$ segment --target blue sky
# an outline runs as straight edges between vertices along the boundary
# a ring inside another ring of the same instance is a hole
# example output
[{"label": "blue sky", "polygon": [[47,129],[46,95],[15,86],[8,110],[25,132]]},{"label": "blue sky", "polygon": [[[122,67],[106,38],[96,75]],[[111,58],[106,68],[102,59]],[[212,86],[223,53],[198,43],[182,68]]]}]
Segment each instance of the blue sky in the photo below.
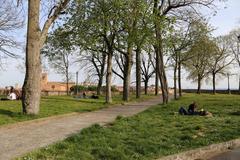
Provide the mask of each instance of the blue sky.
[{"label": "blue sky", "polygon": [[[217,15],[211,18],[210,20],[210,24],[216,29],[213,34],[216,36],[221,35],[227,34],[230,31],[235,28],[240,27],[240,1],[238,0],[229,0],[223,5],[219,5],[218,7],[219,9]],[[19,64],[23,65],[23,62],[20,60],[7,59],[7,65],[3,66],[4,70],[1,70],[0,75],[0,87],[17,84],[22,85],[24,77],[23,71],[22,70],[18,68]],[[61,76],[58,75],[54,73],[55,72],[51,70],[47,72],[49,73],[49,79],[53,81],[60,81],[62,80]],[[15,33],[19,40],[23,41],[25,39],[26,29],[22,29],[22,30]],[[196,84],[192,83],[188,80],[183,80],[183,88],[196,88]],[[224,78],[218,78],[222,80],[217,82],[217,88],[226,88],[226,79]],[[234,88],[238,88],[238,81],[237,76],[232,76],[231,81],[231,87]],[[171,87],[173,85],[172,78],[172,73],[168,71],[169,86]],[[79,77],[80,81],[83,81],[85,76],[83,72],[82,71]],[[203,88],[211,88],[211,83],[203,84]],[[20,55],[24,56],[24,51],[23,49],[18,51]],[[77,68],[73,68],[72,71],[74,74]],[[186,72],[183,76],[183,78],[187,76]],[[237,72],[236,70],[232,70],[233,73]],[[115,83],[120,83],[117,81],[115,81]]]}]

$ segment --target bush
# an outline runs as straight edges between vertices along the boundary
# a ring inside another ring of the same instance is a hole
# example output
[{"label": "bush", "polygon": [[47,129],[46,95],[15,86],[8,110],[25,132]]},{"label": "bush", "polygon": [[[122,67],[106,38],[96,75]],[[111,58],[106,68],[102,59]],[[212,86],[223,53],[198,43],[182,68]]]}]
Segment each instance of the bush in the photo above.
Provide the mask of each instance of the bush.
[{"label": "bush", "polygon": [[[70,92],[73,92],[75,95],[78,90],[78,92],[87,91],[97,91],[97,86],[87,86],[79,85],[75,85],[70,88]],[[112,92],[117,92],[118,91],[116,87],[117,86],[112,86],[111,89]],[[101,91],[104,92],[105,92],[106,88],[106,86],[102,86]]]},{"label": "bush", "polygon": [[97,91],[97,86],[88,86],[87,89],[89,91]]},{"label": "bush", "polygon": [[[111,91],[113,92],[117,92],[118,91],[116,87],[117,86],[111,86]],[[101,91],[105,92],[106,90],[106,86],[102,86],[102,87]]]}]

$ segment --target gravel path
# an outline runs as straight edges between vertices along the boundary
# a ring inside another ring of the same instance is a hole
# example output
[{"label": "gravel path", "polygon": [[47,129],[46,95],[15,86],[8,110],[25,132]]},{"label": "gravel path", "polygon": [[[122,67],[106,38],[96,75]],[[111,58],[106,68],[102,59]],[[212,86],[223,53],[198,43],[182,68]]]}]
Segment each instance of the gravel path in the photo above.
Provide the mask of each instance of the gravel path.
[{"label": "gravel path", "polygon": [[79,132],[82,129],[90,126],[96,123],[105,124],[114,121],[118,115],[125,116],[131,116],[138,113],[143,111],[152,106],[161,103],[161,97],[156,97],[156,98],[146,101],[138,103],[133,103],[125,105],[121,105],[92,112],[75,114],[71,115],[61,116],[57,116],[54,118],[50,118],[34,121],[30,121],[7,126],[0,127],[0,160],[6,160],[15,158],[20,156],[35,149],[42,147],[64,139],[72,134]]},{"label": "gravel path", "polygon": [[213,157],[207,160],[240,160],[240,148],[238,148],[233,150],[232,150],[228,152],[223,153],[219,155]]}]

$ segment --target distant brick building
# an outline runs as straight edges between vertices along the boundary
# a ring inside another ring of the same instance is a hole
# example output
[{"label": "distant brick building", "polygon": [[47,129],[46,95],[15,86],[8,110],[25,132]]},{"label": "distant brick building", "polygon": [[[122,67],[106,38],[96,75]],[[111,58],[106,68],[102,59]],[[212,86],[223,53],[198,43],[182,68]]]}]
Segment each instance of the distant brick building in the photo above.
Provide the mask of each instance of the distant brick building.
[{"label": "distant brick building", "polygon": [[[63,92],[67,90],[67,86],[65,82],[50,82],[48,81],[48,77],[47,73],[42,73],[41,84],[41,91],[56,92]],[[68,87],[70,91],[70,88],[74,85],[76,84],[73,82],[69,82],[69,86]]]}]

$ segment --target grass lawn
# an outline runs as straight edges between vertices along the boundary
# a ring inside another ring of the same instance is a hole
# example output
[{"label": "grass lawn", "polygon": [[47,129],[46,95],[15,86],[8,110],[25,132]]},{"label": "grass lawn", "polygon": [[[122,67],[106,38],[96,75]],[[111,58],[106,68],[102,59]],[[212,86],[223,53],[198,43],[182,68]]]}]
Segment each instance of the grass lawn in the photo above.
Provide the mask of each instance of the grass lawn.
[{"label": "grass lawn", "polygon": [[[50,160],[54,159],[61,160],[72,159],[91,160],[95,159],[98,160],[102,159],[107,160],[122,160],[151,159],[180,152],[215,143],[226,141],[237,138],[240,138],[240,127],[239,123],[240,119],[240,95],[210,95],[204,94],[202,95],[188,94],[179,100],[171,102],[167,105],[162,106],[162,105],[155,106],[133,117],[127,118],[118,117],[115,122],[103,127],[96,124],[89,128],[84,129],[79,133],[70,137],[65,140],[33,152],[19,159],[37,159],[46,159]],[[183,116],[173,113],[178,111],[179,106],[188,106],[194,99],[200,107],[213,113],[214,117],[210,118],[197,116]]]},{"label": "grass lawn", "polygon": [[[84,99],[78,100],[73,98],[69,96],[50,96],[46,97],[42,97],[40,107],[40,114],[36,116],[24,115],[22,114],[21,101],[0,101],[0,125],[1,125],[23,121],[35,119],[39,118],[68,113],[75,112],[87,112],[107,107],[110,105],[105,104],[104,101],[104,97],[99,97],[101,98],[97,100],[91,99]],[[116,94],[113,98],[113,104],[120,104],[124,102],[121,100],[122,96]],[[136,100],[134,95],[131,97],[131,101],[139,101],[154,97],[152,95],[146,96],[144,94],[140,100]]]}]

